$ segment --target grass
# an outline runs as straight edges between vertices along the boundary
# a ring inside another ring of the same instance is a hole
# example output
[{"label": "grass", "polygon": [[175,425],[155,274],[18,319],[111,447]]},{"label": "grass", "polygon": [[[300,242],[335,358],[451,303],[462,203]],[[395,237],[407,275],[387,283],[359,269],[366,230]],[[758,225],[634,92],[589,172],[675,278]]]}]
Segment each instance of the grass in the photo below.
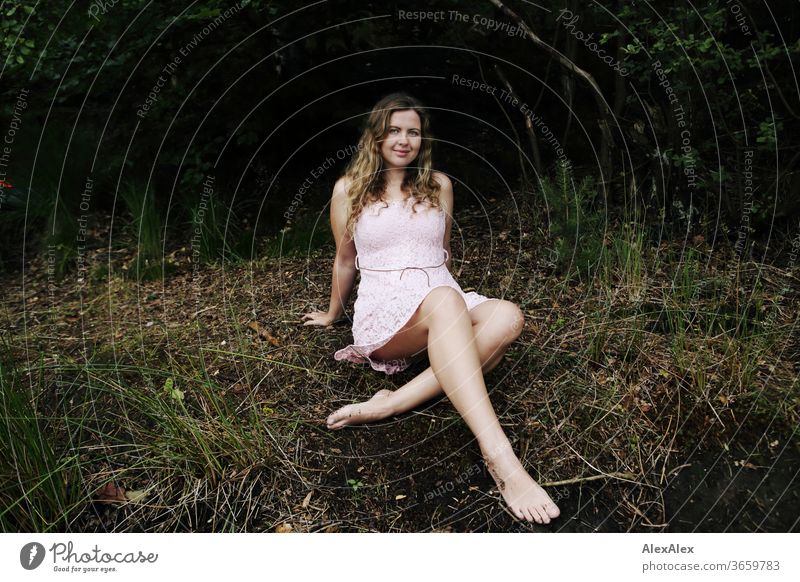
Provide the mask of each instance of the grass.
[{"label": "grass", "polygon": [[242,230],[239,226],[240,222],[232,208],[228,207],[216,192],[190,208],[192,232],[192,243],[193,249],[199,256],[202,263],[209,263],[219,261],[237,262],[250,255],[250,247],[251,239]]},{"label": "grass", "polygon": [[129,182],[121,188],[119,192],[131,217],[130,234],[134,241],[136,251],[133,258],[127,266],[128,273],[137,280],[153,280],[162,276],[162,270],[167,264],[163,259],[162,232],[162,219],[156,203],[154,192],[134,182]]},{"label": "grass", "polygon": [[21,531],[38,532],[63,531],[84,502],[79,475],[81,462],[76,451],[60,446],[56,440],[61,435],[55,430],[57,423],[50,418],[38,415],[36,411],[36,396],[24,384],[14,365],[9,363],[7,345],[0,366],[0,437],[4,445],[0,448],[0,529],[5,532]]},{"label": "grass", "polygon": [[[468,431],[445,399],[378,427],[332,433],[324,428],[324,418],[335,406],[370,396],[379,387],[397,388],[412,375],[389,379],[332,360],[331,353],[350,339],[347,327],[319,330],[297,325],[300,313],[329,292],[330,273],[317,269],[304,277],[307,249],[324,247],[325,234],[311,215],[299,218],[273,245],[270,257],[225,267],[216,260],[228,253],[218,236],[226,211],[223,205],[203,218],[210,236],[197,288],[186,285],[186,271],[161,281],[131,281],[103,271],[86,290],[81,321],[68,323],[70,281],[61,282],[50,316],[62,325],[54,331],[37,312],[24,333],[9,325],[0,376],[3,450],[0,527],[9,531],[263,531],[289,522],[296,531],[319,531],[334,522],[364,531],[433,528],[430,513],[414,504],[469,462],[446,459],[470,453]],[[567,182],[563,175],[551,183],[551,238],[534,241],[535,250],[561,245],[561,261],[550,271],[536,270],[538,255],[522,267],[538,282],[532,292],[525,279],[503,293],[522,306],[533,321],[492,377],[491,398],[516,447],[542,474],[542,483],[568,481],[571,488],[603,483],[592,502],[608,498],[611,511],[599,512],[625,529],[649,532],[667,519],[662,495],[665,479],[696,443],[727,445],[733,432],[795,438],[800,400],[787,333],[795,325],[792,299],[775,294],[786,285],[779,270],[743,262],[726,273],[724,259],[709,266],[707,248],[652,247],[639,218],[632,213],[602,234],[599,219],[591,219],[590,181]],[[137,260],[163,255],[158,214],[138,189],[127,198],[134,219],[128,234],[137,244]],[[484,522],[497,523],[495,501],[466,484],[458,498],[436,499],[436,513],[473,511]],[[109,483],[124,487],[126,499],[98,505],[97,492]],[[486,295],[500,296],[490,281]]]},{"label": "grass", "polygon": [[585,177],[577,182],[567,166],[560,164],[553,178],[546,176],[541,179],[541,194],[548,209],[548,225],[549,233],[553,241],[558,269],[565,277],[567,281],[574,277],[581,278],[589,276],[598,265],[603,253],[602,216],[596,207],[597,190],[591,177]]},{"label": "grass", "polygon": [[327,218],[313,213],[307,213],[301,215],[293,220],[276,235],[267,241],[266,256],[274,258],[285,256],[304,256],[313,251],[334,245],[334,241]]},{"label": "grass", "polygon": [[[130,451],[140,471],[169,466],[177,477],[206,479],[213,487],[233,474],[250,470],[258,466],[268,466],[271,455],[269,429],[257,406],[251,406],[243,412],[234,409],[224,395],[224,389],[208,378],[197,378],[178,381],[169,375],[160,387],[132,381],[117,381],[112,374],[100,373],[89,368],[88,373],[94,387],[94,398],[114,403],[109,417],[115,425],[124,427],[124,435],[137,443],[136,449]],[[107,443],[119,440],[115,433],[106,432],[100,435]]]},{"label": "grass", "polygon": [[[168,531],[186,526],[184,510],[196,511],[201,502],[196,491],[218,492],[228,489],[228,497],[219,497],[210,507],[216,516],[255,500],[235,497],[237,490],[268,482],[275,462],[272,412],[253,397],[249,402],[234,402],[227,391],[199,368],[170,371],[181,374],[165,376],[166,371],[109,365],[81,364],[68,361],[36,371],[40,391],[54,390],[54,377],[70,378],[73,385],[82,382],[79,391],[65,395],[60,404],[64,413],[51,423],[44,405],[36,406],[23,392],[19,372],[3,369],[2,392],[4,452],[2,498],[4,509],[0,518],[3,531],[68,531],[105,483],[124,483],[131,496],[131,528],[137,519],[155,523]],[[165,507],[171,508],[172,514],[162,514]],[[63,435],[70,435],[69,443],[63,441]]]}]

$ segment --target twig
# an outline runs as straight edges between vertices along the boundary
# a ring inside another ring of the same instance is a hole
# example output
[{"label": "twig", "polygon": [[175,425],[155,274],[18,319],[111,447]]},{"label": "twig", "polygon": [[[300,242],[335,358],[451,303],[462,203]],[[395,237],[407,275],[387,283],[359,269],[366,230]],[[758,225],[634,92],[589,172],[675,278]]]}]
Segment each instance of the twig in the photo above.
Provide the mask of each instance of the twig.
[{"label": "twig", "polygon": [[192,314],[192,319],[196,318],[198,315],[204,312],[208,311],[217,307],[217,305],[213,305],[202,309]]},{"label": "twig", "polygon": [[[565,480],[542,483],[539,484],[543,487],[552,487],[572,484],[597,480],[607,478],[613,478],[628,481],[635,479],[635,475],[628,472],[616,472],[614,473],[609,473],[584,477],[577,477]],[[635,483],[639,482],[633,481]]]},{"label": "twig", "polygon": [[308,368],[291,364],[284,362],[237,352],[234,352],[205,347],[201,347],[200,350],[203,351],[218,353],[229,355],[238,356],[243,358],[252,359],[269,363],[273,363],[294,369],[304,371],[308,373],[313,373],[320,374],[335,378],[342,378],[341,375],[315,370]]}]

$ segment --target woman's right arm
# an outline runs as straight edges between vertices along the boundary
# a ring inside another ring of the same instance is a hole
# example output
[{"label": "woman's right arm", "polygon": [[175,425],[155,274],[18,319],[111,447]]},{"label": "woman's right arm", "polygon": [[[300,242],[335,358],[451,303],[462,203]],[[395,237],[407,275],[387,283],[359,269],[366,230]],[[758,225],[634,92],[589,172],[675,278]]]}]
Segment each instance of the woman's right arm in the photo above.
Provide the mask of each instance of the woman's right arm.
[{"label": "woman's right arm", "polygon": [[303,319],[310,318],[305,324],[329,325],[341,317],[354,286],[356,271],[355,264],[356,250],[354,241],[346,229],[346,224],[349,213],[349,206],[347,198],[347,185],[344,178],[340,178],[336,183],[333,190],[330,211],[331,225],[336,244],[336,253],[332,273],[331,295],[328,312],[313,312],[305,315]]}]

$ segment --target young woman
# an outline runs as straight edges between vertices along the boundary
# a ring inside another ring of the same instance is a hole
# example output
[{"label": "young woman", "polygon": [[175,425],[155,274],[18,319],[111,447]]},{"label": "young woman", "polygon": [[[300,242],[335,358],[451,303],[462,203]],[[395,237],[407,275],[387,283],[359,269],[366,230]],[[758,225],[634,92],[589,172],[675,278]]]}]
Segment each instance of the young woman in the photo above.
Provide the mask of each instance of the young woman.
[{"label": "young woman", "polygon": [[397,390],[381,390],[366,402],[348,405],[331,414],[326,422],[331,429],[378,420],[405,412],[444,392],[475,435],[488,468],[509,507],[517,518],[546,524],[559,515],[559,508],[523,468],[501,427],[489,399],[483,375],[498,364],[507,348],[520,335],[525,317],[513,302],[463,292],[451,275],[450,235],[454,202],[451,181],[443,174],[432,170],[432,141],[427,110],[415,99],[407,94],[390,94],[379,101],[371,111],[354,158],[333,189],[330,216],[337,248],[334,262],[330,306],[327,312],[316,311],[303,315],[304,325],[330,325],[341,316],[354,285],[356,270],[362,273],[354,309],[353,328],[354,343],[334,353],[336,359],[370,364],[372,368],[391,375],[410,366],[410,359],[427,351],[430,367]]}]

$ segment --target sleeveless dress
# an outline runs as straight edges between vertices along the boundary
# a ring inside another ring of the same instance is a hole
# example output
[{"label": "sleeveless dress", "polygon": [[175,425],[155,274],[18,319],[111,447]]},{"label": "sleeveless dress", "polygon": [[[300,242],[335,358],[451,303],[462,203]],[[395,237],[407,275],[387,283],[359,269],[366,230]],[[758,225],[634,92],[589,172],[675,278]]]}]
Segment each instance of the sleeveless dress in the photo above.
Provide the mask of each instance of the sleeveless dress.
[{"label": "sleeveless dress", "polygon": [[404,370],[412,364],[408,357],[386,361],[371,357],[372,353],[390,341],[397,332],[405,325],[430,291],[439,286],[447,286],[457,290],[462,296],[469,311],[490,298],[471,291],[465,294],[446,267],[447,251],[443,248],[447,214],[443,211],[410,197],[403,201],[378,201],[368,204],[362,211],[355,225],[353,237],[357,253],[356,266],[361,275],[353,318],[353,343],[335,352],[334,357],[337,361],[346,360],[356,363],[369,363],[372,368],[390,375]]}]

